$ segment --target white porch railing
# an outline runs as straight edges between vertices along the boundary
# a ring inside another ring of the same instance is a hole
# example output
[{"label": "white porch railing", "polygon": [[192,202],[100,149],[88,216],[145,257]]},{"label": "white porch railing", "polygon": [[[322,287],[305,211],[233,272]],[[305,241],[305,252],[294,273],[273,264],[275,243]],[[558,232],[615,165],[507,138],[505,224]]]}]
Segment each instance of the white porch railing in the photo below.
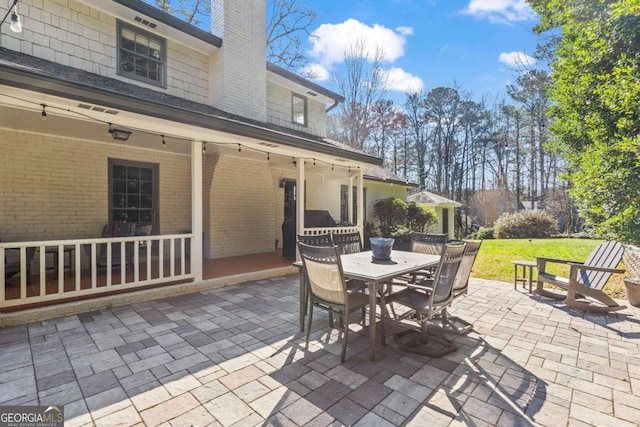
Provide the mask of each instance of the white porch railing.
[{"label": "white porch railing", "polygon": [[[0,308],[11,307],[89,295],[97,295],[109,292],[134,289],[155,284],[193,279],[189,256],[194,235],[189,234],[126,237],[24,242],[0,243],[0,258],[5,261],[0,263]],[[19,264],[19,272],[11,276],[20,278],[18,284],[16,279],[6,278],[7,266]],[[47,263],[48,255],[52,255],[52,262]],[[53,268],[53,274],[46,272]],[[30,268],[34,265],[38,266],[34,269]]]},{"label": "white porch railing", "polygon": [[356,225],[350,226],[344,226],[324,227],[308,228],[304,228],[304,235],[317,235],[321,234],[330,233],[338,234],[342,233],[361,232],[361,228]]}]

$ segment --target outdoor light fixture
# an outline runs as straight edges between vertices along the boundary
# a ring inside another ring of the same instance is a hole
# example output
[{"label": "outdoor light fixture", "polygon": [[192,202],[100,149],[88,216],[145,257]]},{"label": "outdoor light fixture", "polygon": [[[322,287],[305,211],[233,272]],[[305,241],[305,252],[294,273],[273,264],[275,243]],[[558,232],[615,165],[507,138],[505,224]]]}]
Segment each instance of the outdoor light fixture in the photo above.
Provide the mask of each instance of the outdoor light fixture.
[{"label": "outdoor light fixture", "polygon": [[132,132],[130,131],[125,130],[112,127],[112,123],[109,123],[109,128],[108,133],[111,134],[112,138],[115,140],[123,141],[127,141],[129,138]]},{"label": "outdoor light fixture", "polygon": [[12,14],[10,20],[11,18],[10,28],[13,32],[17,33],[21,33],[22,31],[22,26],[21,22],[20,17],[17,12],[17,8],[18,7],[14,6],[14,10]]},{"label": "outdoor light fixture", "polygon": [[[17,12],[17,8],[16,3],[17,5],[18,0],[14,0],[12,4],[8,9],[0,24],[1,26],[5,21],[11,12],[10,24],[10,28],[12,32],[18,33],[22,32],[22,24],[19,16]],[[13,12],[10,11],[13,7]]]},{"label": "outdoor light fixture", "polygon": [[43,121],[47,120],[46,105],[47,104],[41,104],[42,108],[41,116]]}]

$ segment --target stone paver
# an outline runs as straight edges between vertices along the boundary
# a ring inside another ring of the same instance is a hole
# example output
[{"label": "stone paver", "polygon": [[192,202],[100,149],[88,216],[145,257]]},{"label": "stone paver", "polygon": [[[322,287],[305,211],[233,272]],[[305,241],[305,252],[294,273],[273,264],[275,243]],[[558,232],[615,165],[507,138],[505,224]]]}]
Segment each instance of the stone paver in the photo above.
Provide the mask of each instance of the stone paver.
[{"label": "stone paver", "polygon": [[305,426],[349,425],[364,426],[455,426],[468,424],[506,426],[628,426],[640,424],[640,310],[633,308],[611,314],[587,314],[565,308],[561,303],[514,290],[511,284],[471,279],[469,296],[454,303],[451,313],[475,324],[473,333],[455,338],[460,350],[437,360],[398,351],[391,337],[384,348],[378,345],[376,361],[368,361],[366,329],[352,323],[346,363],[339,363],[341,334],[329,328],[326,313],[316,312],[309,351],[305,350],[305,336],[298,331],[298,277],[294,275],[60,318],[0,329],[0,404],[34,405],[39,404],[64,405],[69,426],[162,425],[256,426],[260,425]]}]

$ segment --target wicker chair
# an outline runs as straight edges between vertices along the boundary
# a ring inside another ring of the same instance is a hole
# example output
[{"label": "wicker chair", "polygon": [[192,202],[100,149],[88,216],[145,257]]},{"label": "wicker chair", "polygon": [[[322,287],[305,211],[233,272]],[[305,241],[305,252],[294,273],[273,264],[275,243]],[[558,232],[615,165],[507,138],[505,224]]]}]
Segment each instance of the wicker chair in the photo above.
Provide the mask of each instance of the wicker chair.
[{"label": "wicker chair", "polygon": [[306,337],[306,345],[308,349],[313,316],[313,308],[317,307],[326,310],[331,314],[337,314],[342,320],[344,334],[341,355],[341,362],[345,362],[346,346],[348,339],[349,325],[349,315],[355,311],[366,307],[369,303],[368,296],[360,292],[348,293],[339,253],[337,247],[328,247],[310,246],[298,241],[298,248],[309,283],[309,319]]}]

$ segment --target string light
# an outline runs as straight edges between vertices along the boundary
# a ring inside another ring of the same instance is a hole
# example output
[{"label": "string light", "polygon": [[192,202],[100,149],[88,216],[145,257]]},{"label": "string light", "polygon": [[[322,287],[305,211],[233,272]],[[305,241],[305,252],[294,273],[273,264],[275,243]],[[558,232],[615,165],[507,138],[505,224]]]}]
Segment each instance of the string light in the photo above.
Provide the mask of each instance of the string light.
[{"label": "string light", "polygon": [[[97,123],[101,123],[109,127],[108,132],[115,139],[125,141],[131,135],[132,131],[161,137],[162,147],[166,149],[166,135],[150,131],[145,129],[126,126],[129,130],[119,128],[117,124],[100,119],[82,112],[36,102],[3,93],[0,94],[2,96],[40,107],[42,120],[46,120],[48,116],[47,110],[54,110],[69,113]],[[208,143],[214,144],[220,146],[237,146],[238,152],[242,152],[242,144],[229,142],[203,142],[203,146],[202,151],[206,153],[206,147]],[[335,167],[348,169],[351,173],[351,167],[344,166],[326,162],[313,158],[313,165],[321,164],[330,165],[333,172]],[[245,146],[244,148],[248,149],[253,152],[267,154],[267,160],[271,160],[271,153],[267,151]],[[169,135],[170,138],[187,142],[193,141],[192,138],[187,138],[175,135]],[[297,161],[295,157],[291,155],[292,164],[297,166]]]}]

